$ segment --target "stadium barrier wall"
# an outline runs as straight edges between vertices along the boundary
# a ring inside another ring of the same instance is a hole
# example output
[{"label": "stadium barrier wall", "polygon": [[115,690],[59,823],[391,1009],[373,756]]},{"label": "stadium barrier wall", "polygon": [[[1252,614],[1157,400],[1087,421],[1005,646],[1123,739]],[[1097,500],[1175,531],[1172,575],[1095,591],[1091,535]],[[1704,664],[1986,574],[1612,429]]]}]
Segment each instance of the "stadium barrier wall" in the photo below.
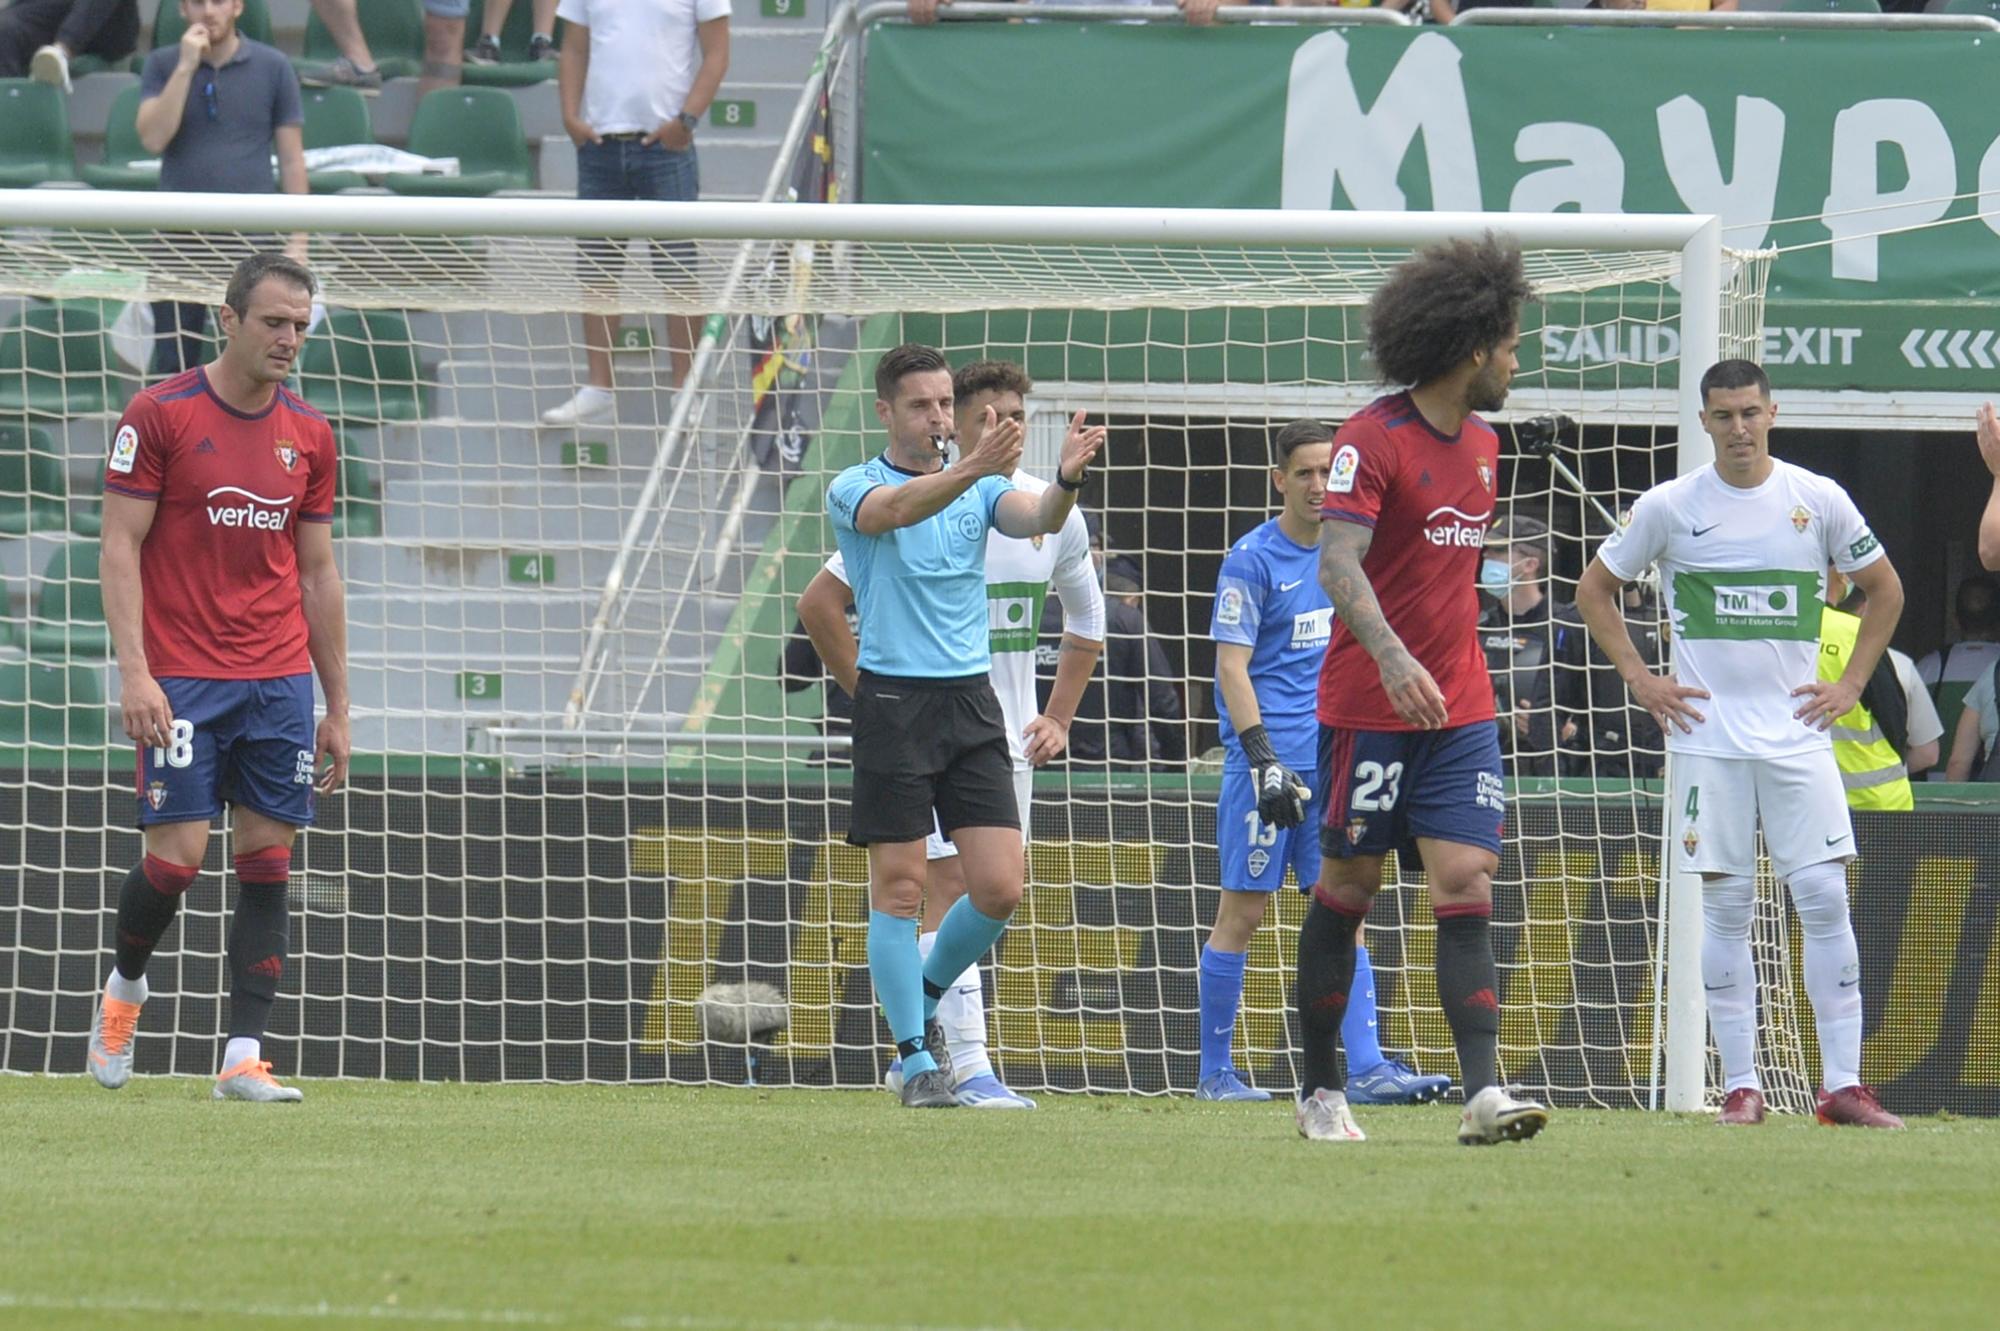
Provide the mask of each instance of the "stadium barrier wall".
[{"label": "stadium barrier wall", "polygon": [[[864,855],[844,842],[844,772],[664,784],[623,778],[368,776],[324,807],[295,874],[294,948],[267,1046],[278,1065],[305,1075],[437,1080],[746,1080],[745,1048],[704,1043],[696,999],[712,983],[764,980],[786,993],[788,1023],[756,1065],[762,1084],[872,1086],[888,1053],[866,977]],[[1195,1078],[1196,960],[1214,905],[1213,779],[1073,778],[1066,800],[1036,803],[1029,895],[999,950],[990,1003],[1002,1072],[1024,1084],[1107,1091],[1189,1091]],[[1516,800],[1502,877],[1525,883],[1496,894],[1495,939],[1502,967],[1503,1063],[1509,1078],[1564,1103],[1644,1104],[1652,1050],[1651,940],[1658,876],[1645,851],[1656,803],[1632,800],[1633,813],[1548,794]],[[1989,812],[1923,810],[1856,817],[1864,856],[1850,876],[1866,998],[1864,1073],[1899,1113],[2000,1114],[2000,877]],[[93,996],[108,952],[117,885],[140,847],[127,822],[129,793],[90,770],[59,786],[44,769],[0,773],[0,989],[6,995],[0,1069],[22,1072],[81,1070]],[[211,1073],[222,1019],[224,878],[220,842],[156,959],[138,1071]],[[1370,921],[1387,1047],[1446,1050],[1450,1040],[1429,981],[1429,915],[1418,886],[1385,890]],[[1303,901],[1288,890],[1254,944],[1243,1037],[1251,1050],[1286,1051],[1290,949]],[[1255,1067],[1264,1085],[1291,1083],[1288,1053]],[[1809,1015],[1795,1012],[1813,1057]]]}]

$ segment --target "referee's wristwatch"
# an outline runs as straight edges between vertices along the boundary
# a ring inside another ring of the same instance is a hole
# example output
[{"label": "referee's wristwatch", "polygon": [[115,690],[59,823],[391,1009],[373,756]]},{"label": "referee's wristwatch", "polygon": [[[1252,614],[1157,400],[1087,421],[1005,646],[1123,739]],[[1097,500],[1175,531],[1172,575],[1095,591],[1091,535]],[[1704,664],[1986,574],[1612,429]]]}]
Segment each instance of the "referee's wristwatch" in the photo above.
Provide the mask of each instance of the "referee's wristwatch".
[{"label": "referee's wristwatch", "polygon": [[699,117],[683,109],[675,118],[686,128],[691,137],[699,125]]}]

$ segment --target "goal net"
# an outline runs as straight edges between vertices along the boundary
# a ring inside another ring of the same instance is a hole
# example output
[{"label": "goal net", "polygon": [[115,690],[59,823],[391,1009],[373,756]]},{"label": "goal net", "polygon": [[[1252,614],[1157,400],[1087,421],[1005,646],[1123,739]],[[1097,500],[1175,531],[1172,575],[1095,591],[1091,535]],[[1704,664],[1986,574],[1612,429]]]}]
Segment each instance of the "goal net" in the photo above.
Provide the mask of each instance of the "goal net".
[{"label": "goal net", "polygon": [[[1036,774],[1028,896],[986,968],[991,1047],[1004,1077],[1022,1088],[1186,1092],[1196,1077],[1196,960],[1215,909],[1216,746],[1209,609],[1222,553],[1274,510],[1266,441],[1289,418],[1340,420],[1378,393],[1364,350],[1362,308],[1385,273],[1424,240],[1490,228],[1520,237],[1539,290],[1502,429],[1501,508],[1547,524],[1551,596],[1565,601],[1590,553],[1636,494],[1687,465],[1684,365],[1759,350],[1765,258],[1720,253],[1695,219],[1249,214],[693,205],[673,208],[479,201],[0,195],[1,570],[10,609],[0,756],[19,778],[0,782],[1,1067],[79,1070],[121,877],[137,856],[132,783],[96,579],[97,483],[113,422],[146,373],[153,301],[215,305],[239,255],[303,232],[325,306],[292,382],[335,425],[342,455],[337,538],[348,589],[356,769],[296,854],[294,951],[274,1020],[270,1056],[307,1076],[875,1085],[888,1052],[866,976],[866,859],[844,843],[849,770],[821,677],[794,653],[794,598],[832,550],[823,490],[833,473],[880,448],[870,388],[874,356],[906,339],[1023,363],[1033,377],[1026,469],[1049,475],[1070,412],[1110,422],[1110,445],[1084,496],[1117,594],[1135,599],[1144,633],[1108,654],[1071,738],[1092,753]],[[1664,988],[1660,741],[1589,661],[1551,666],[1548,696],[1524,703],[1495,921],[1505,1076],[1562,1104],[1663,1104],[1672,1021],[1683,1031],[1681,1099],[1700,1094],[1701,1014]],[[226,1013],[227,848],[221,836],[154,964],[138,1069],[209,1074]],[[1456,1072],[1431,977],[1434,931],[1420,876],[1384,889],[1370,923],[1384,1045],[1431,1071]],[[1261,1085],[1292,1085],[1297,1039],[1287,1012],[1300,897],[1285,890],[1252,944],[1235,1058]],[[1767,885],[1759,935],[1770,1088],[1809,1085],[1784,917]],[[586,380],[585,313],[622,314],[606,414],[545,424]],[[1638,632],[1658,634],[1656,602],[1642,589],[1629,606]],[[705,331],[678,392],[677,335]],[[1540,453],[1528,417],[1570,417]]]}]

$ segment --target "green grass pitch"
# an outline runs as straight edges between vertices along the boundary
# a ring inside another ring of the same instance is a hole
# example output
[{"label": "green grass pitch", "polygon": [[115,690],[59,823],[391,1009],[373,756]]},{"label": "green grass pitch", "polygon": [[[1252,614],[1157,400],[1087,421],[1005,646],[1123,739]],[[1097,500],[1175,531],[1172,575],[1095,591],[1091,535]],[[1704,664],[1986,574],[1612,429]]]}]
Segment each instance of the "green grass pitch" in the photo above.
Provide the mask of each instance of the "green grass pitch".
[{"label": "green grass pitch", "polygon": [[115,1095],[73,1078],[0,1078],[0,1325],[45,1328],[353,1326],[887,1329],[894,1328],[1452,1327],[1979,1326],[2000,1307],[2000,1122],[1921,1120],[1903,1134],[1824,1129],[1792,1118],[1731,1132],[1704,1118],[1621,1112],[1563,1111],[1535,1142],[1477,1150],[1456,1146],[1454,1108],[1361,1110],[1366,1144],[1305,1143],[1293,1133],[1288,1106],[1046,1096],[1036,1113],[902,1111],[883,1093],[305,1082],[302,1106],[211,1103],[206,1081],[142,1078]]}]

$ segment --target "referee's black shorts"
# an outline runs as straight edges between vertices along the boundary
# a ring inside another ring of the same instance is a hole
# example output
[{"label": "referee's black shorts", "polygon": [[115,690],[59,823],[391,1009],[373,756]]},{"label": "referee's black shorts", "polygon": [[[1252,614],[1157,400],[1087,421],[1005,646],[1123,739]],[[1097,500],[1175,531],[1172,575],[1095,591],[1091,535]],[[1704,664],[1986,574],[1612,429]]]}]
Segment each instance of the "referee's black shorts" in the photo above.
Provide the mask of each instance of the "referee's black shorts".
[{"label": "referee's black shorts", "polygon": [[915,679],[880,675],[861,670],[853,710],[852,749],[854,774],[848,843],[857,845],[924,840],[936,824],[948,836],[962,826],[1021,827],[1001,707],[986,674],[940,679]]}]

